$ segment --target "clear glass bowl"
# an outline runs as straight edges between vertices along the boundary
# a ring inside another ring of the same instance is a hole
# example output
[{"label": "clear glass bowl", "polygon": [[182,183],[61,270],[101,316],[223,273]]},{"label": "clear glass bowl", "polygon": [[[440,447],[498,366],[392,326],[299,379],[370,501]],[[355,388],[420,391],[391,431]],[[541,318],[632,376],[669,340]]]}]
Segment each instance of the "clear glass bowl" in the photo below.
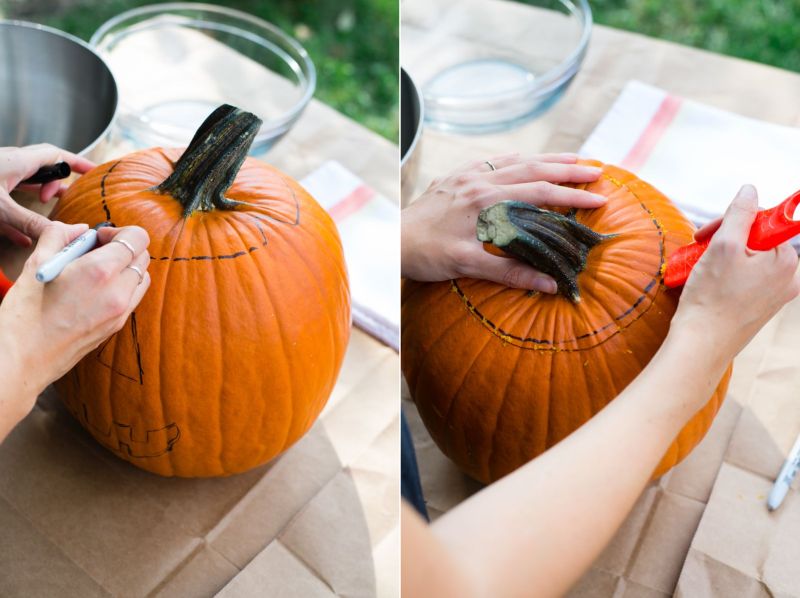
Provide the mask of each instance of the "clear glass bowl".
[{"label": "clear glass bowl", "polygon": [[586,0],[533,0],[514,2],[503,0],[406,0],[403,6],[404,39],[411,48],[406,54],[406,67],[421,87],[425,103],[426,125],[442,130],[460,133],[487,133],[509,129],[540,115],[560,98],[579,69],[587,50],[592,24],[591,10]]},{"label": "clear glass bowl", "polygon": [[228,103],[257,114],[264,122],[254,142],[253,152],[265,151],[281,138],[294,124],[313,95],[316,82],[316,70],[305,49],[295,40],[270,23],[243,12],[211,5],[188,3],[165,3],[145,6],[125,12],[103,24],[89,41],[111,67],[119,88],[120,101],[118,124],[121,133],[136,147],[186,145],[206,116],[221,104]]}]

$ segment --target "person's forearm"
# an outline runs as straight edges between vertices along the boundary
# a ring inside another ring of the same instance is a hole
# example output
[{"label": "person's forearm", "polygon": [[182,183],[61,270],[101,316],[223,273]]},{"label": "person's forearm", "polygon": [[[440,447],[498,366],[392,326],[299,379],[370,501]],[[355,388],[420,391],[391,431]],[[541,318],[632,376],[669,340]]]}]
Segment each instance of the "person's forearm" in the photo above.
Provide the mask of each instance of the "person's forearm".
[{"label": "person's forearm", "polygon": [[654,469],[681,428],[712,394],[726,366],[706,350],[704,339],[685,334],[677,342],[670,338],[643,372],[625,391],[589,422],[545,454],[443,515],[431,529],[461,560],[459,569],[470,576],[477,595],[506,596],[555,596],[563,594],[593,562],[618,529],[652,475]]},{"label": "person's forearm", "polygon": [[[0,391],[0,443],[4,440],[8,434],[30,411],[38,395],[41,391],[31,371],[31,364],[26,365],[24,357],[20,352],[19,343],[15,342],[6,326],[0,333]],[[0,320],[0,326],[4,326],[1,318]]]}]

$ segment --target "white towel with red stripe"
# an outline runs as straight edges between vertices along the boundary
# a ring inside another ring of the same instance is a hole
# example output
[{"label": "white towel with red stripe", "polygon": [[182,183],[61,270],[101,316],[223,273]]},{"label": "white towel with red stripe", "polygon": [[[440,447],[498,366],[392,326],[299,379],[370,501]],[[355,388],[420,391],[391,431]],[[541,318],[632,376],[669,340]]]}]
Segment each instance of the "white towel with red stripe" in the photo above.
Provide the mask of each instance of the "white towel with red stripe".
[{"label": "white towel with red stripe", "polygon": [[304,188],[326,209],[336,222],[342,239],[352,295],[354,324],[396,350],[399,346],[399,301],[400,291],[399,206],[374,190],[338,162],[328,161],[300,181]]},{"label": "white towel with red stripe", "polygon": [[700,224],[723,213],[742,184],[749,183],[755,185],[759,193],[761,207],[768,208],[778,204],[800,188],[800,128],[782,126],[745,117],[673,95],[663,90],[632,80],[626,86],[609,111],[580,149],[580,155],[618,165],[635,173],[667,195],[696,223]]}]

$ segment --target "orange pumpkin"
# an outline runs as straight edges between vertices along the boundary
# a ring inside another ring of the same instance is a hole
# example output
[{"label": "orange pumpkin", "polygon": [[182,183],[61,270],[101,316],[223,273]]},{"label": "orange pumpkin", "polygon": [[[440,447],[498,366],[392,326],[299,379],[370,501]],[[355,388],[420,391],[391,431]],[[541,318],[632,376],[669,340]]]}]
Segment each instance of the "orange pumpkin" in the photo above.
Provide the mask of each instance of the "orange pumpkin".
[{"label": "orange pumpkin", "polygon": [[[462,279],[432,284],[406,281],[402,293],[402,368],[418,410],[435,443],[467,474],[485,483],[497,480],[548,449],[582,425],[612,400],[641,372],[663,342],[679,300],[679,291],[663,287],[663,267],[670,252],[692,240],[693,226],[665,196],[627,171],[593,161],[586,163],[603,167],[599,181],[581,187],[608,197],[608,203],[600,209],[575,211],[574,220],[599,234],[586,247],[584,268],[576,277],[577,289],[572,301],[569,277],[557,277],[561,294],[550,296],[506,287],[483,280]],[[705,435],[724,398],[730,376],[730,367],[704,408],[684,427],[653,474],[657,477],[682,460]],[[490,224],[501,229],[507,213]],[[556,245],[564,240],[562,233],[550,236]],[[507,232],[491,229],[496,240]],[[568,259],[580,265],[578,253]],[[556,257],[556,264],[565,264],[562,254]],[[504,250],[513,249],[514,240]]]},{"label": "orange pumpkin", "polygon": [[141,468],[165,476],[218,476],[241,472],[268,461],[289,447],[311,427],[330,395],[342,362],[350,330],[350,298],[341,243],[332,219],[299,184],[270,165],[245,156],[261,123],[255,116],[224,105],[209,117],[185,152],[169,148],[140,151],[101,165],[79,179],[58,203],[51,217],[68,223],[112,221],[116,226],[138,225],[149,231],[151,287],[122,330],[86,357],[56,385],[70,411],[97,440],[120,457]]}]

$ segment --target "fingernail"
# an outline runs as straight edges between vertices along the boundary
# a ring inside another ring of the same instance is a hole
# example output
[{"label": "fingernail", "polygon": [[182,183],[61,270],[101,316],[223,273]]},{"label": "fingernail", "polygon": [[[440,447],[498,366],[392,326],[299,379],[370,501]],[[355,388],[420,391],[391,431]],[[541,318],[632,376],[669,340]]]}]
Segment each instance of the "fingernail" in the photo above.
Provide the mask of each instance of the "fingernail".
[{"label": "fingernail", "polygon": [[757,197],[757,190],[753,185],[749,184],[744,184],[739,191],[739,195],[744,197],[748,200],[752,200]]},{"label": "fingernail", "polygon": [[598,200],[604,203],[605,203],[609,200],[608,199],[606,196],[600,194],[593,193],[592,195]]},{"label": "fingernail", "polygon": [[598,176],[602,173],[602,169],[598,167],[590,166],[586,166],[588,167],[585,167],[590,173]]},{"label": "fingernail", "polygon": [[555,281],[549,278],[538,278],[533,281],[532,290],[534,290],[549,294],[555,294],[557,291],[557,285]]}]

